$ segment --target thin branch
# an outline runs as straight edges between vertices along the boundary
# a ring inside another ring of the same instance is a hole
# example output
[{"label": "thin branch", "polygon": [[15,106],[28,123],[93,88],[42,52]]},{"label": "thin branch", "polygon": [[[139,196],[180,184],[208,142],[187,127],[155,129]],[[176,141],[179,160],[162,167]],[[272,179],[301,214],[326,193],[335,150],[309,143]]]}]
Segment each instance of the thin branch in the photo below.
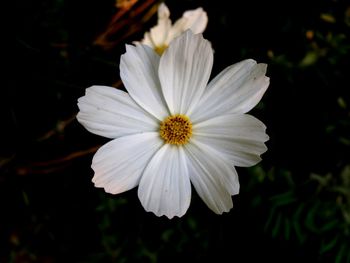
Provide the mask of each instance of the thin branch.
[{"label": "thin branch", "polygon": [[[156,0],[148,0],[143,3],[134,10],[130,9],[135,5],[137,1],[130,1],[129,5],[125,7],[120,8],[117,12],[111,19],[105,31],[98,35],[94,41],[93,44],[101,47],[105,49],[110,49],[114,47],[118,43],[129,36],[135,33],[141,29],[141,25],[130,25],[130,19],[133,19],[138,16],[146,10],[149,6],[153,5]],[[142,18],[141,20],[143,23],[150,19],[157,9],[154,5]],[[126,27],[129,26],[127,29],[128,32],[123,34],[119,39],[115,40],[111,40],[112,36]],[[128,19],[120,20],[128,13],[129,15]]]},{"label": "thin branch", "polygon": [[67,166],[69,162],[73,161],[75,159],[91,154],[96,152],[101,145],[97,145],[87,149],[78,151],[77,152],[73,152],[63,157],[47,161],[37,162],[33,162],[28,165],[19,167],[17,168],[16,169],[17,174],[21,175],[34,174],[32,173],[41,174],[47,174],[61,170]]}]

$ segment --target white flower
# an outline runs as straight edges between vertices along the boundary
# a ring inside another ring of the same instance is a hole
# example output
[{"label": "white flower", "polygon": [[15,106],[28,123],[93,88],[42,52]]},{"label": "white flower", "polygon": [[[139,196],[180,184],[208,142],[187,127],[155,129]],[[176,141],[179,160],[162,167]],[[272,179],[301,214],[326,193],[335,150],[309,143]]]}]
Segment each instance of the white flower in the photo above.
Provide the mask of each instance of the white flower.
[{"label": "white flower", "polygon": [[248,59],[228,67],[207,84],[213,64],[213,51],[208,41],[204,39],[201,34],[193,35],[189,29],[173,41],[161,57],[146,45],[126,46],[126,53],[121,56],[120,71],[122,80],[128,93],[110,87],[100,86],[92,86],[86,90],[86,95],[79,99],[78,104],[80,111],[76,117],[90,132],[113,139],[98,150],[92,161],[92,167],[95,172],[93,180],[96,187],[102,187],[109,193],[118,194],[138,186],[138,195],[143,207],[159,216],[165,215],[169,218],[184,215],[189,206],[191,198],[191,182],[199,195],[209,208],[218,214],[229,211],[232,207],[232,195],[239,194],[239,184],[235,166],[252,166],[260,161],[260,155],[267,150],[264,142],[268,140],[263,122],[246,113],[258,103],[269,85],[269,78],[265,76],[267,66]]},{"label": "white flower", "polygon": [[188,29],[192,30],[194,34],[201,33],[205,30],[208,20],[207,13],[201,8],[184,12],[183,16],[175,22],[173,26],[170,17],[170,12],[167,6],[163,3],[160,3],[158,10],[158,21],[157,25],[151,28],[150,32],[145,32],[143,40],[140,42],[153,48],[158,54],[162,54],[169,45],[172,40]]}]

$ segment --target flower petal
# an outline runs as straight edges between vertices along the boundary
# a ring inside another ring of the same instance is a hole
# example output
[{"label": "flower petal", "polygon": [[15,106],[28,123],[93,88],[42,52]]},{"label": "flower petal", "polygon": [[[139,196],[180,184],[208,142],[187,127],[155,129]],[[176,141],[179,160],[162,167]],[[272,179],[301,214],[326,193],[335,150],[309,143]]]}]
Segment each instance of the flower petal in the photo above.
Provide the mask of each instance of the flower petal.
[{"label": "flower petal", "polygon": [[191,116],[191,120],[195,122],[208,119],[222,114],[237,113],[245,113],[252,109],[261,99],[269,84],[269,78],[265,76],[267,65],[265,64],[257,64],[254,60],[248,59],[235,64],[225,69],[209,83],[205,92],[197,107]]},{"label": "flower petal", "polygon": [[158,20],[167,19],[170,17],[170,11],[166,4],[163,2],[159,5],[158,10]]},{"label": "flower petal", "polygon": [[[168,36],[171,27],[170,12],[167,6],[163,3],[161,3],[158,8],[158,21],[157,25],[153,27],[150,31],[151,32],[146,32],[143,39],[141,43],[149,46],[153,48],[153,49],[157,47],[155,46],[160,46],[167,45],[166,40]],[[133,42],[136,44],[139,42]]]},{"label": "flower petal", "polygon": [[206,12],[201,7],[194,10],[191,10],[184,12],[183,16],[175,22],[175,23],[172,27],[168,35],[168,39],[167,41],[168,43],[176,37],[180,35],[180,34],[188,29],[191,29],[194,34],[202,33],[205,29],[207,25],[208,21],[208,17]]},{"label": "flower petal", "polygon": [[191,142],[184,147],[186,152],[188,167],[192,184],[201,198],[211,210],[218,214],[222,214],[223,212],[227,212],[233,207],[231,195],[239,194],[239,186],[238,177],[234,166],[229,164],[228,160],[219,152],[192,138]]},{"label": "flower petal", "polygon": [[157,48],[164,47],[168,45],[167,43],[168,33],[170,30],[171,25],[171,21],[169,19],[168,23],[161,23],[151,28],[150,33],[150,38],[152,42],[151,48],[152,47]]},{"label": "flower petal", "polygon": [[185,214],[189,206],[191,197],[191,187],[186,163],[184,151],[181,147],[165,144],[154,156],[145,170],[141,179],[138,191],[139,198],[146,211],[150,211],[154,213],[158,216],[166,215],[169,218],[176,216],[180,217]]},{"label": "flower petal", "polygon": [[144,38],[140,41],[142,42],[134,41],[133,40],[133,44],[137,45],[139,44],[143,44],[148,46],[152,48],[153,50],[155,47],[155,46],[152,39],[151,38],[150,34],[151,33],[147,32],[144,34]]},{"label": "flower petal", "polygon": [[194,35],[189,29],[186,32],[171,42],[170,46],[165,51],[160,60],[159,71],[159,76],[162,87],[163,93],[169,109],[172,114],[188,114],[197,103],[202,95],[208,81],[212,67],[213,61],[213,52],[210,43],[203,38],[201,34]]},{"label": "flower petal", "polygon": [[146,166],[154,154],[161,146],[164,142],[159,138],[159,134],[154,132],[125,136],[111,141],[100,148],[95,155],[92,162],[92,169],[96,172],[92,180],[96,187],[103,187],[106,192],[114,194],[122,193],[135,187],[139,184],[140,177]]},{"label": "flower petal", "polygon": [[251,115],[245,114],[231,114],[217,117],[208,120],[197,124],[193,126],[194,133],[193,135],[197,141],[201,142],[209,146],[226,155],[235,166],[251,166],[256,164],[261,160],[260,155],[268,149],[264,143],[268,140],[269,136],[265,133],[266,127],[263,123]]},{"label": "flower petal", "polygon": [[126,45],[126,53],[121,56],[120,67],[120,72],[121,78],[127,90],[132,98],[143,108],[161,121],[169,115],[161,90],[158,75],[159,57],[150,47],[143,45],[132,46],[130,45]]},{"label": "flower petal", "polygon": [[186,20],[186,28],[184,29],[190,28],[194,34],[202,33],[205,29],[207,25],[208,21],[208,17],[206,12],[205,12],[201,7],[194,10],[191,10],[187,11],[183,14],[183,18],[187,19]]},{"label": "flower petal", "polygon": [[116,138],[121,136],[149,131],[155,131],[158,126],[156,119],[145,111],[135,103],[127,93],[111,87],[101,86],[92,86],[86,90],[86,95],[78,99],[78,106],[80,110],[77,116],[78,121],[88,130],[93,133],[109,138]]},{"label": "flower petal", "polygon": [[164,16],[158,18],[158,21],[157,25],[151,28],[150,33],[151,39],[154,46],[159,47],[166,45],[167,45],[166,41],[171,28],[171,21],[168,17]]}]

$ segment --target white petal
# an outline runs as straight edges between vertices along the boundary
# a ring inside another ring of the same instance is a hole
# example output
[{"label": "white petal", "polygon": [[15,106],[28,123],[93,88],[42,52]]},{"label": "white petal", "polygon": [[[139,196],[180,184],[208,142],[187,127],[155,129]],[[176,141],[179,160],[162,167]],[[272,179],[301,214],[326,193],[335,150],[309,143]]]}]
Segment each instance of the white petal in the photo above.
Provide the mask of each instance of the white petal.
[{"label": "white petal", "polygon": [[253,166],[261,160],[260,155],[268,149],[264,143],[268,140],[268,136],[265,132],[266,128],[264,124],[253,116],[246,114],[240,114],[236,115],[230,114],[232,115],[225,115],[213,118],[197,124],[193,128],[194,132],[193,136],[199,141],[209,146],[226,155],[235,166]]},{"label": "white petal", "polygon": [[121,56],[120,71],[121,78],[131,97],[143,108],[161,121],[169,115],[164,99],[162,95],[158,75],[159,57],[150,47],[143,45],[132,46],[130,45],[126,45],[126,53]]},{"label": "white petal", "polygon": [[157,25],[151,28],[150,32],[146,32],[143,39],[141,43],[151,47],[153,50],[157,47],[161,47],[164,45],[168,45],[166,42],[169,33],[171,28],[171,20],[169,19],[170,13],[170,12],[167,6],[163,3],[161,3],[158,8],[158,20]]},{"label": "white petal", "polygon": [[178,19],[172,27],[168,35],[167,43],[169,43],[176,37],[188,29],[191,29],[194,34],[202,33],[205,29],[207,25],[208,21],[208,17],[206,12],[201,8],[196,8],[198,9],[186,11],[180,19]]},{"label": "white petal", "polygon": [[146,211],[150,211],[154,213],[158,216],[166,215],[169,218],[176,216],[180,217],[185,214],[189,206],[191,197],[191,188],[184,151],[181,147],[165,144],[154,156],[145,170],[140,182],[138,190],[138,195],[140,200]]},{"label": "white petal", "polygon": [[265,76],[267,65],[265,64],[256,64],[255,60],[248,59],[235,64],[227,68],[210,82],[201,100],[192,115],[191,118],[194,122],[203,120],[223,114],[234,113],[245,113],[252,109],[261,99],[269,84],[269,78]]},{"label": "white petal", "polygon": [[146,166],[156,151],[160,148],[163,143],[159,137],[158,133],[145,133],[143,134],[131,135],[122,137],[109,142],[100,148],[96,153],[93,159],[92,168],[95,172],[95,174],[92,180],[96,187],[103,187],[107,193],[118,194],[136,187],[139,183],[140,178]]},{"label": "white petal", "polygon": [[213,52],[210,43],[203,38],[201,34],[195,35],[189,30],[171,42],[170,46],[165,51],[160,60],[159,72],[159,76],[162,87],[163,93],[169,109],[172,114],[189,114],[201,97],[209,78],[213,62]]},{"label": "white petal", "polygon": [[148,46],[152,48],[153,49],[155,48],[154,43],[153,43],[149,32],[147,32],[144,34],[144,38],[140,41],[142,42],[138,42],[134,41],[133,44],[137,45],[138,44],[143,44]]},{"label": "white petal", "polygon": [[170,12],[168,8],[164,2],[163,2],[159,5],[158,10],[158,19],[166,19],[170,17]]},{"label": "white petal", "polygon": [[186,11],[183,15],[183,19],[184,17],[187,21],[186,22],[186,27],[187,27],[192,30],[192,31],[194,34],[203,33],[207,25],[208,21],[208,17],[206,12],[201,8],[196,8],[198,9]]},{"label": "white petal", "polygon": [[168,37],[169,31],[170,33],[171,24],[171,20],[169,19],[160,19],[159,21],[158,19],[158,24],[152,28],[151,27],[150,34],[151,40],[154,46],[157,47],[161,47],[165,45],[167,45],[166,41]]},{"label": "white petal", "polygon": [[192,138],[191,142],[184,147],[186,152],[188,167],[192,184],[201,198],[211,210],[218,214],[222,214],[223,212],[227,212],[233,207],[231,195],[239,194],[239,186],[238,177],[234,166],[229,164],[228,160],[219,152],[193,139]]},{"label": "white petal", "polygon": [[145,111],[135,103],[127,93],[111,87],[101,86],[92,86],[86,90],[86,95],[78,99],[78,106],[80,110],[77,116],[78,121],[88,130],[93,133],[109,138],[116,138],[125,135],[158,130],[158,125],[156,119]]}]

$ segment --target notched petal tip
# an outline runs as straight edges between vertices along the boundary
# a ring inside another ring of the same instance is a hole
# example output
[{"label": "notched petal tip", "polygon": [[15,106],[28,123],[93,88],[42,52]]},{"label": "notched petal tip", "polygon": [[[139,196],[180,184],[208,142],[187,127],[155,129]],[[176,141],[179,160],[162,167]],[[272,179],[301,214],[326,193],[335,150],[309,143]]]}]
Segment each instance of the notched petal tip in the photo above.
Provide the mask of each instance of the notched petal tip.
[{"label": "notched petal tip", "polygon": [[[161,209],[157,210],[153,210],[153,209],[144,205],[142,201],[141,204],[146,212],[151,213],[152,213],[158,217],[163,217],[163,216],[169,219],[169,220],[175,218],[173,217],[177,217],[179,218],[185,215],[189,207],[189,205],[182,211],[171,211],[173,212],[166,211],[166,212]],[[140,196],[139,194],[139,199],[141,200]]]},{"label": "notched petal tip", "polygon": [[[76,118],[79,123],[83,125],[83,121],[84,123],[81,111],[79,111],[76,116]],[[78,101],[78,108],[81,109],[81,105]]]},{"label": "notched petal tip", "polygon": [[227,208],[226,210],[216,211],[212,210],[215,214],[219,215],[223,215],[225,213],[229,213],[233,207],[233,203],[231,206],[232,207]]},{"label": "notched petal tip", "polygon": [[175,217],[176,217],[180,218],[186,214],[187,210],[184,212],[180,214],[169,214],[157,212],[144,208],[146,212],[151,213],[152,213],[158,217],[165,217],[169,219],[170,220],[174,218]]},{"label": "notched petal tip", "polygon": [[[98,85],[93,85],[85,89],[85,91],[84,95],[86,95],[90,92],[88,91],[93,91],[98,90],[100,86]],[[82,98],[86,96],[83,96],[79,98],[78,101]]]},{"label": "notched petal tip", "polygon": [[90,95],[99,95],[106,96],[106,94],[111,94],[111,91],[114,95],[114,93],[118,93],[122,92],[114,87],[99,85],[94,85],[87,88],[86,88],[85,92],[85,96],[80,97],[78,100],[87,98]]},{"label": "notched petal tip", "polygon": [[265,77],[265,82],[270,83],[270,77],[266,76]]},{"label": "notched petal tip", "polygon": [[101,182],[101,177],[100,175],[96,175],[96,172],[91,181],[94,185],[94,187],[98,188],[102,188],[107,193],[115,195],[121,193],[121,191],[117,191],[117,190],[115,187],[114,189],[105,184],[106,183]]},{"label": "notched petal tip", "polygon": [[265,63],[258,63],[257,66],[257,68],[258,66],[261,72],[262,73],[266,75],[267,70],[267,66],[269,66]]},{"label": "notched petal tip", "polygon": [[208,16],[207,14],[202,7],[199,7],[199,8],[192,10],[185,11],[182,18],[177,21],[177,23],[182,23],[183,30],[184,29],[190,28],[194,33],[202,33],[205,29],[207,25],[208,21]]},{"label": "notched petal tip", "polygon": [[258,64],[256,60],[249,58],[247,59],[245,59],[240,62],[236,63],[238,64],[239,63],[246,64],[250,64],[254,65]]},{"label": "notched petal tip", "polygon": [[143,174],[138,187],[138,196],[141,203],[145,210],[153,213],[158,216],[162,216],[164,215],[170,219],[176,216],[180,217],[185,214],[190,204],[191,194],[191,186],[185,159],[185,153],[178,147],[165,144],[153,157],[143,172]]}]

